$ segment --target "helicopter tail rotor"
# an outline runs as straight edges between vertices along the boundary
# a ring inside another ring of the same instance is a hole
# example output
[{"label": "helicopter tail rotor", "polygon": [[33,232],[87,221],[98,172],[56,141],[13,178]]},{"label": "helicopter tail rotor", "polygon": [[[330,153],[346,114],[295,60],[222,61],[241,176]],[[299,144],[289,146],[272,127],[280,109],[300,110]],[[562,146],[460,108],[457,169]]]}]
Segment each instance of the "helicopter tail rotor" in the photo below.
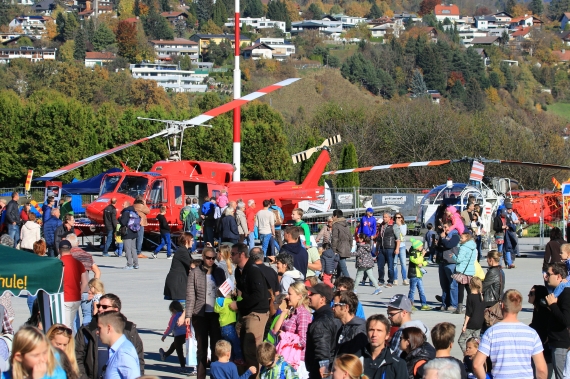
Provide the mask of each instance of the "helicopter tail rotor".
[{"label": "helicopter tail rotor", "polygon": [[292,155],[292,159],[294,164],[299,163],[308,159],[316,152],[333,145],[337,144],[341,142],[341,135],[337,135],[332,137],[328,138],[320,145]]}]

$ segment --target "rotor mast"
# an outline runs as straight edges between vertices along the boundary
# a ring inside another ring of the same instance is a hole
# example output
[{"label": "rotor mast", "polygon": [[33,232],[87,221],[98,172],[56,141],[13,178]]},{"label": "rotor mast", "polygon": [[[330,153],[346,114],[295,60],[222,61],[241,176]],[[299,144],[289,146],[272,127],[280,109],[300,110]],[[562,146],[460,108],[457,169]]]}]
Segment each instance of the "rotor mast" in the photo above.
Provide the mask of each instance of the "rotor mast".
[{"label": "rotor mast", "polygon": [[[234,61],[235,65],[234,70],[234,99],[239,99],[241,96],[241,73],[239,64],[240,50],[240,0],[235,0],[234,48]],[[235,170],[233,176],[233,182],[240,182],[241,171],[241,167],[240,163],[241,159],[241,116],[240,107],[239,105],[234,108],[233,115],[233,162]]]}]

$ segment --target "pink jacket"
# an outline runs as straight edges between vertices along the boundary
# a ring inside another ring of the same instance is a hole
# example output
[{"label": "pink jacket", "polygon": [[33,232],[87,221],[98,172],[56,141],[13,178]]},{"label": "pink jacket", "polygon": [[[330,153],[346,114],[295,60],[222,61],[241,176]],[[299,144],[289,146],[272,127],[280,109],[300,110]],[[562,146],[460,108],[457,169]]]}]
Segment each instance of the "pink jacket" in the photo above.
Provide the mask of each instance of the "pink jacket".
[{"label": "pink jacket", "polygon": [[457,211],[457,209],[453,206],[449,206],[445,209],[451,213],[452,226],[450,227],[449,231],[454,230],[458,230],[456,231],[460,234],[464,233],[465,227],[460,215]]},{"label": "pink jacket", "polygon": [[299,336],[293,333],[283,331],[279,333],[279,342],[276,349],[277,353],[282,356],[284,360],[296,369],[297,369],[301,361],[301,353],[302,349],[299,345],[300,340]]}]

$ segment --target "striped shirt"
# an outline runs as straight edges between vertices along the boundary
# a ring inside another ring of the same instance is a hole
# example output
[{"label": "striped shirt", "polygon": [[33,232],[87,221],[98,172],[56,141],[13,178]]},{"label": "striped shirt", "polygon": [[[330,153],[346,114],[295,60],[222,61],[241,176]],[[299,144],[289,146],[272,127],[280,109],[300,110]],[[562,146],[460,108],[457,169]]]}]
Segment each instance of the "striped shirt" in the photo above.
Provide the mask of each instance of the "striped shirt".
[{"label": "striped shirt", "polygon": [[494,379],[533,379],[533,371],[531,365],[532,356],[543,351],[543,347],[540,339],[535,330],[520,322],[516,323],[510,323],[500,322],[488,329],[482,337],[478,350],[482,353],[490,358],[492,362],[492,374]]}]

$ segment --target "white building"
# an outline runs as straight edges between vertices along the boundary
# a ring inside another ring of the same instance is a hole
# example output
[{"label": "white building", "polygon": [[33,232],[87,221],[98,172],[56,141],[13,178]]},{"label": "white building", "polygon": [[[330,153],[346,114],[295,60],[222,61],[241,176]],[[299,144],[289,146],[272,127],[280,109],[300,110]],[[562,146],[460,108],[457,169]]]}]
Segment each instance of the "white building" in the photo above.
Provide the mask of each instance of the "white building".
[{"label": "white building", "polygon": [[[286,23],[283,21],[273,21],[264,17],[258,18],[251,18],[245,17],[240,19],[240,28],[244,28],[244,25],[250,25],[253,29],[257,30],[262,29],[273,28],[277,27],[285,33],[286,31]],[[228,22],[224,24],[226,27],[233,28],[235,24],[235,18],[228,18]]]},{"label": "white building", "polygon": [[15,31],[21,29],[23,34],[40,35],[44,34],[46,31],[46,24],[48,20],[54,20],[50,17],[44,16],[27,16],[23,15],[15,18],[10,22],[9,27],[10,31]]},{"label": "white building", "polygon": [[451,5],[440,4],[442,5],[436,5],[434,11],[435,16],[438,21],[444,21],[447,17],[450,21],[459,20],[460,16],[459,9],[457,5],[449,4]]},{"label": "white building", "polygon": [[262,43],[265,44],[273,49],[272,55],[273,59],[282,60],[287,58],[296,53],[295,45],[287,41],[283,38],[260,38],[255,41],[256,44]]},{"label": "white building", "polygon": [[21,58],[30,60],[32,62],[36,62],[44,60],[56,60],[56,49],[40,48],[28,47],[24,46],[17,48],[4,48],[0,49],[0,63],[9,63],[11,59],[16,59]]},{"label": "white building", "polygon": [[334,39],[338,39],[343,32],[343,23],[339,21],[319,20],[304,20],[304,21],[291,22],[291,34],[294,35],[303,32],[307,30],[317,30],[320,34],[331,37]]},{"label": "white building", "polygon": [[196,77],[194,71],[179,70],[176,65],[162,64],[143,63],[139,64],[131,64],[130,67],[131,73],[133,78],[140,79],[154,80],[162,87],[166,90],[170,90],[174,92],[205,92],[208,87],[204,84],[200,84],[205,80],[202,75]]},{"label": "white building", "polygon": [[199,53],[198,43],[190,40],[179,38],[174,38],[174,40],[151,40],[150,42],[153,46],[158,56],[158,60],[162,62],[171,60],[171,56],[189,56],[192,63],[198,61]]},{"label": "white building", "polygon": [[343,22],[341,23],[355,26],[360,23],[367,22],[366,18],[359,17],[353,16],[349,16],[342,14],[332,14],[332,18],[333,17],[338,21]]}]

